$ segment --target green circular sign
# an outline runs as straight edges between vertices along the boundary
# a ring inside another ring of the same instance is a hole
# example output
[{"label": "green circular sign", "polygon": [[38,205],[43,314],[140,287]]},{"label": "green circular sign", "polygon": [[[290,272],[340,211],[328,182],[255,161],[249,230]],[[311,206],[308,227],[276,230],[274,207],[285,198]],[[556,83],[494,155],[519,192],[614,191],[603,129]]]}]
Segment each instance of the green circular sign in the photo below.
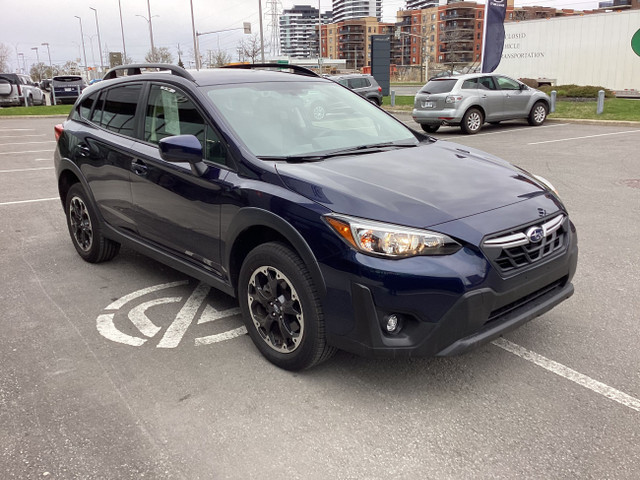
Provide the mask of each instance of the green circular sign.
[{"label": "green circular sign", "polygon": [[634,52],[639,56],[640,56],[640,28],[634,35],[631,40],[631,46]]}]

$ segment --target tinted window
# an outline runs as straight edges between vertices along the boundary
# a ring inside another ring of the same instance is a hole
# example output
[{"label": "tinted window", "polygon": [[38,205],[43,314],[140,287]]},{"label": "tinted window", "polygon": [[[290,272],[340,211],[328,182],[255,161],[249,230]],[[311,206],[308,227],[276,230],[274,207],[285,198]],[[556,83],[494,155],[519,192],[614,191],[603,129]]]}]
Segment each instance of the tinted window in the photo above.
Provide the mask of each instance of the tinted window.
[{"label": "tinted window", "polygon": [[501,90],[519,90],[520,88],[520,84],[514,80],[511,79],[506,77],[496,77],[497,82]]},{"label": "tinted window", "polygon": [[175,135],[190,134],[196,136],[202,145],[204,158],[218,163],[225,163],[225,154],[221,143],[212,128],[208,126],[196,108],[194,103],[180,90],[170,85],[152,85],[148,103],[146,108],[144,140],[156,144],[163,138]]},{"label": "tinted window", "polygon": [[428,93],[432,94],[447,93],[451,91],[457,82],[457,79],[435,79],[428,82],[420,91],[422,93]]},{"label": "tinted window", "polygon": [[482,77],[478,79],[480,89],[495,90],[496,90],[496,86],[495,85],[492,77]]},{"label": "tinted window", "polygon": [[107,93],[100,125],[109,130],[124,135],[133,136],[134,132],[134,122],[137,102],[141,92],[141,85],[126,85],[128,86],[116,87],[108,90]]},{"label": "tinted window", "polygon": [[91,115],[90,120],[91,121],[99,125],[102,117],[102,112],[104,107],[104,103],[106,92],[102,91],[97,102],[95,107]]},{"label": "tinted window", "polygon": [[478,81],[477,77],[472,79],[466,80],[463,82],[462,89],[477,89],[478,87]]},{"label": "tinted window", "polygon": [[97,95],[91,95],[86,98],[80,103],[78,107],[79,116],[85,119],[89,119],[89,116],[91,112],[91,109],[95,101]]}]

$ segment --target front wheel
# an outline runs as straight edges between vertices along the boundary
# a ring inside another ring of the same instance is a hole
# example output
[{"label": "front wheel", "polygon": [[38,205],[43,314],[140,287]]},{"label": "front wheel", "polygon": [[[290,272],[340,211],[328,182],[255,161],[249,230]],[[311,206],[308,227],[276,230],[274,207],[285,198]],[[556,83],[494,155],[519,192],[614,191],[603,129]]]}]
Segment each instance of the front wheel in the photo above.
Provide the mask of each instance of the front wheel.
[{"label": "front wheel", "polygon": [[481,111],[476,108],[470,108],[464,115],[462,120],[461,127],[462,131],[466,134],[474,134],[478,132],[481,128],[484,121],[483,115]]},{"label": "front wheel", "polygon": [[542,102],[537,102],[533,107],[529,114],[528,119],[528,123],[532,126],[539,126],[543,124],[546,118],[548,110],[546,105]]},{"label": "front wheel", "polygon": [[428,133],[433,133],[437,132],[440,127],[440,125],[435,125],[421,124],[421,128],[424,129],[422,130]]},{"label": "front wheel", "polygon": [[239,276],[238,295],[245,325],[252,340],[261,353],[271,362],[281,368],[294,371],[311,367],[329,358],[336,350],[326,344],[323,314],[317,290],[306,266],[297,254],[284,244],[273,242],[260,245],[251,251],[244,260]]},{"label": "front wheel", "polygon": [[86,261],[92,263],[98,263],[110,260],[118,254],[120,248],[120,244],[104,237],[101,232],[97,216],[88,200],[85,192],[80,184],[74,184],[68,191],[66,199],[65,211],[67,218],[67,224],[72,241],[79,255]]}]

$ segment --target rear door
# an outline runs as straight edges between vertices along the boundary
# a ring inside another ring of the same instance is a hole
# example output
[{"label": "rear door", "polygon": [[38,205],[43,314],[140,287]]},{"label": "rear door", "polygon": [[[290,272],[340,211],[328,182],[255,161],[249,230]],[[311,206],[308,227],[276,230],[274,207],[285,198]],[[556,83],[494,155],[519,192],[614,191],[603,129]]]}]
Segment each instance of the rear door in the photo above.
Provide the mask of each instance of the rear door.
[{"label": "rear door", "polygon": [[138,101],[142,91],[142,84],[127,84],[100,91],[84,99],[78,107],[79,114],[84,118],[88,117],[90,123],[74,135],[79,138],[79,143],[72,150],[76,160],[89,184],[101,214],[106,222],[116,229],[137,232],[133,219],[130,181],[131,183],[132,148],[136,131],[136,118]]},{"label": "rear door", "polygon": [[[196,102],[182,89],[172,84],[158,82],[151,84],[144,112],[144,128],[141,141],[135,142],[136,157],[132,165],[132,195],[139,234],[147,240],[182,258],[221,275],[220,258],[220,225],[222,182],[228,173],[226,151],[215,129],[206,121]],[[199,176],[193,173],[188,163],[166,162],[159,157],[158,143],[162,138],[186,134],[194,135],[202,144],[204,159],[209,168],[205,175]]]}]

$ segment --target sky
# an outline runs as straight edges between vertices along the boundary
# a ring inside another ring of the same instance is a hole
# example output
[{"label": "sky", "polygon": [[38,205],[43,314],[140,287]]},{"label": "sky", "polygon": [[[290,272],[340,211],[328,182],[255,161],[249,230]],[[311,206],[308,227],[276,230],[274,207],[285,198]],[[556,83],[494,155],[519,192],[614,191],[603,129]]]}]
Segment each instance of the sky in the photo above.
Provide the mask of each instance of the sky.
[{"label": "sky", "polygon": [[[63,2],[48,0],[28,0],[20,10],[24,15],[3,15],[0,19],[0,42],[9,47],[13,54],[9,58],[12,72],[23,59],[16,54],[22,52],[28,71],[38,57],[45,65],[49,63],[47,48],[41,43],[49,43],[52,64],[62,65],[68,60],[83,59],[80,25],[80,20],[74,16],[81,16],[86,58],[88,66],[100,65],[95,13],[89,7],[97,8],[97,13],[103,50],[122,51],[123,46],[118,5],[118,0],[67,0]],[[259,32],[259,0],[191,0],[193,4],[196,31],[203,32],[236,29],[231,31],[200,36],[200,51],[204,55],[207,50],[225,50],[236,60],[235,50],[243,35],[241,28],[244,21],[252,23],[252,32]],[[182,51],[183,61],[187,67],[193,59],[193,41],[190,8],[190,0],[150,0],[154,43],[156,47],[167,47],[177,63],[178,45]],[[127,55],[137,62],[142,62],[150,47],[147,0],[120,0],[126,49]],[[560,0],[516,0],[516,6],[531,5],[582,10],[598,8],[598,1]],[[405,6],[405,0],[383,0],[383,21],[395,21],[395,12]],[[320,6],[322,11],[331,9],[331,0],[309,1],[279,0],[280,9],[291,8],[294,4]],[[264,33],[266,42],[270,37],[269,16],[271,0],[262,0]],[[0,0],[0,11],[15,11],[16,0]]]}]

